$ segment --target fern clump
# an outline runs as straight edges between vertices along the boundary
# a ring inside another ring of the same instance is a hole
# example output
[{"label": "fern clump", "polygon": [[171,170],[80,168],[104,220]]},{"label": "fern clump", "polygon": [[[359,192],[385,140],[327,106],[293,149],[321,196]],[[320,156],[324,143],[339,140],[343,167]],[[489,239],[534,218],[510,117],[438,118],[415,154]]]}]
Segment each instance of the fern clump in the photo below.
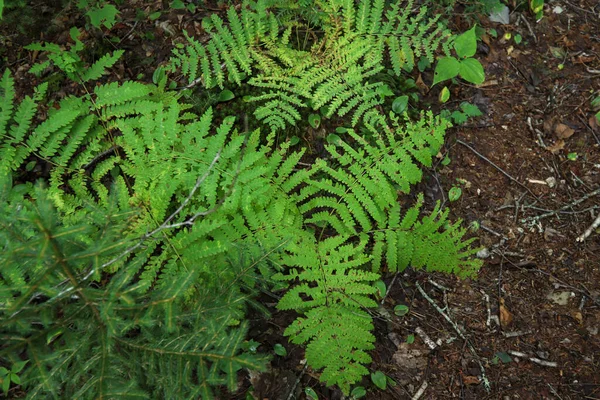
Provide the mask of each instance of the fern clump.
[{"label": "fern clump", "polygon": [[[212,15],[207,27],[212,36],[205,45],[188,36],[189,44],[182,49],[176,49],[172,62],[172,69],[178,68],[189,81],[201,82],[205,88],[222,87],[228,81],[239,84],[247,77],[249,84],[257,89],[258,94],[249,97],[246,101],[258,103],[253,114],[273,130],[279,131],[298,122],[301,118],[299,110],[306,107],[322,111],[326,117],[351,115],[351,125],[356,126],[366,114],[384,103],[386,90],[385,84],[373,78],[388,66],[396,76],[413,70],[416,60],[423,57],[433,64],[436,51],[440,50],[449,56],[453,36],[437,18],[428,17],[426,7],[422,7],[417,14],[413,14],[414,1],[395,2],[388,8],[383,0],[363,0],[357,5],[351,0],[330,0],[315,3],[317,17],[310,21],[290,23],[290,19],[282,18],[281,24],[275,16],[275,12],[288,11],[294,6],[274,5],[270,9],[267,1],[258,1],[253,8],[243,7],[238,14],[232,6],[227,13],[228,25],[216,15]],[[297,42],[300,29],[316,32],[317,39],[311,44]]]},{"label": "fern clump", "polygon": [[[369,308],[376,307],[374,283],[385,273],[412,267],[472,277],[480,266],[459,222],[451,223],[439,205],[423,216],[421,194],[411,208],[400,203],[441,148],[449,122],[431,112],[398,116],[384,109],[388,88],[375,77],[388,66],[398,76],[412,69],[417,57],[433,60],[437,51],[448,53],[454,37],[435,19],[429,19],[424,9],[412,14],[412,1],[385,6],[384,0],[330,0],[316,3],[314,8],[284,8],[261,1],[227,12],[227,23],[214,14],[206,24],[213,34],[205,45],[189,38],[190,44],[176,50],[171,67],[208,88],[247,82],[258,90],[246,103],[257,119],[268,125],[267,141],[259,130],[237,129],[234,116],[216,115],[212,107],[195,112],[181,100],[181,91],[168,90],[166,75],[152,85],[132,81],[98,84],[84,95],[64,98],[41,123],[35,115],[48,87],[43,83],[17,104],[12,76],[7,70],[0,81],[0,171],[1,243],[0,302],[0,362],[9,366],[28,359],[21,381],[29,397],[68,397],[97,398],[127,396],[213,399],[216,385],[235,390],[240,368],[264,369],[268,357],[248,351],[243,344],[249,328],[245,316],[249,306],[267,312],[255,299],[258,292],[284,287],[278,309],[297,311],[298,317],[284,332],[292,342],[306,345],[306,359],[328,385],[338,385],[345,394],[367,373],[375,340]],[[331,136],[323,157],[305,162],[305,149],[295,150],[279,133],[296,123],[307,110],[320,110],[323,116],[348,116],[354,128],[343,127],[344,137]],[[70,65],[62,49],[42,46],[52,63],[78,82],[99,78],[120,54],[109,55],[87,69],[79,62]],[[43,183],[13,185],[12,176],[27,163],[42,163],[50,169]],[[322,32],[303,45],[292,39],[310,23]],[[296,10],[302,18],[293,23]]]}]

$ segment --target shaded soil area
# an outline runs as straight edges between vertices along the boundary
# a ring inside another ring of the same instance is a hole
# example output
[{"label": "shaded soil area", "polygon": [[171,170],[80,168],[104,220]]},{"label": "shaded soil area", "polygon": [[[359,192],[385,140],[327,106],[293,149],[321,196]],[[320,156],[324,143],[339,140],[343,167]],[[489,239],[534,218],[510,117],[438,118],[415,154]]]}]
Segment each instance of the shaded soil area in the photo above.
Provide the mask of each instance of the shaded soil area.
[{"label": "shaded soil area", "polygon": [[[478,88],[460,83],[452,88],[453,98],[477,104],[485,115],[452,129],[439,161],[422,187],[431,206],[438,199],[451,208],[453,219],[463,218],[466,226],[480,226],[475,235],[479,238],[485,263],[477,279],[460,280],[450,276],[411,271],[385,277],[389,290],[380,310],[373,311],[376,323],[377,345],[370,370],[383,372],[395,382],[384,391],[377,389],[367,377],[363,382],[369,399],[600,399],[600,233],[595,229],[581,241],[577,240],[592,224],[600,211],[600,129],[589,104],[600,91],[600,4],[595,0],[559,0],[547,3],[544,18],[536,24],[528,13],[514,12],[508,25],[489,22],[484,16],[479,23],[485,29],[496,29],[497,38],[488,30],[477,53],[486,70],[486,82]],[[82,39],[91,45],[89,52],[102,54],[116,48],[126,50],[124,61],[113,69],[113,79],[150,79],[153,69],[167,60],[173,44],[181,41],[181,31],[202,35],[201,18],[211,12],[223,12],[224,5],[216,4],[200,6],[195,16],[145,1],[132,1],[121,7],[121,21],[109,30],[97,31]],[[275,299],[266,299],[274,312],[272,320],[253,319],[252,338],[269,350],[278,342],[286,346],[287,356],[273,358],[269,374],[241,373],[239,392],[233,395],[223,393],[222,398],[247,399],[251,385],[255,399],[283,399],[306,398],[304,388],[311,387],[321,399],[341,399],[341,392],[321,386],[318,373],[304,366],[302,349],[288,343],[282,332],[295,316],[275,311]],[[33,84],[25,74],[32,59],[21,47],[35,39],[21,32],[6,32],[2,40],[6,65],[16,72],[17,84],[28,94]],[[54,19],[50,28],[36,38],[67,45],[76,10],[65,10]],[[454,185],[463,189],[460,198],[450,204],[447,193]],[[148,15],[160,9],[164,14],[154,21],[139,17],[136,7]],[[388,312],[401,303],[411,310],[402,318]],[[453,21],[459,30],[466,30],[469,24],[458,12]],[[61,89],[63,96],[80,90],[76,85]],[[513,38],[517,33],[524,39],[518,45]],[[422,79],[429,84],[432,77],[424,72]],[[437,99],[437,88],[426,96]],[[451,162],[444,166],[442,161],[447,155]]]}]

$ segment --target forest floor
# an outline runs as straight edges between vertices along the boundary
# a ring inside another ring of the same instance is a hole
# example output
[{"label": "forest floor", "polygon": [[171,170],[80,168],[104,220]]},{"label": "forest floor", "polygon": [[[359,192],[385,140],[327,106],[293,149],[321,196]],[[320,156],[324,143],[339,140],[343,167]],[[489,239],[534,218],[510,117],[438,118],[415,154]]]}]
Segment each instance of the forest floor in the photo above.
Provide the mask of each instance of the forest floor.
[{"label": "forest floor", "polygon": [[[420,186],[431,205],[438,200],[450,205],[452,218],[481,225],[475,234],[485,250],[479,253],[485,263],[476,279],[461,280],[450,276],[413,271],[390,276],[385,280],[390,290],[382,305],[388,310],[401,303],[411,310],[403,317],[376,314],[377,345],[370,370],[383,372],[398,384],[379,391],[367,378],[368,399],[414,399],[422,387],[421,399],[600,399],[600,235],[595,229],[582,241],[575,240],[588,229],[600,211],[600,129],[589,104],[600,91],[600,5],[597,0],[556,0],[547,4],[544,17],[538,24],[528,14],[512,13],[509,25],[492,24],[485,16],[478,21],[483,28],[496,28],[498,36],[485,35],[477,53],[486,70],[486,82],[478,87],[462,84],[453,86],[453,98],[478,105],[484,116],[452,129],[437,165],[428,172],[428,179]],[[120,7],[120,21],[113,28],[82,39],[100,54],[117,48],[126,50],[125,60],[112,70],[118,79],[150,80],[155,67],[167,61],[173,43],[181,41],[181,31],[200,35],[202,13],[223,12],[221,5],[200,6],[195,16],[167,8],[155,21],[137,18],[135,8],[141,1],[131,1]],[[282,400],[305,397],[301,389],[311,386],[321,399],[340,399],[341,393],[319,384],[318,374],[303,366],[303,349],[288,344],[282,332],[294,316],[274,310],[271,321],[255,318],[250,336],[270,350],[278,342],[288,347],[288,356],[273,359],[268,373],[260,375],[241,374],[239,392],[222,398],[245,399],[251,384],[256,399]],[[51,7],[36,2],[35,12],[52,14],[52,29],[42,25],[25,32],[3,27],[6,65],[12,69],[24,92],[31,92],[32,82],[25,74],[33,60],[23,46],[39,39],[66,45],[70,26],[82,26],[83,21],[73,21],[76,11],[63,10],[55,16]],[[466,31],[472,23],[457,9],[452,21],[458,31]],[[447,193],[453,185],[462,188],[462,196],[450,204]],[[162,7],[158,4],[142,9],[148,14]],[[421,78],[430,84],[432,76],[428,71]],[[513,39],[518,33],[524,39],[519,45]],[[441,164],[446,155],[451,161],[447,166]],[[77,88],[63,87],[64,95]],[[424,95],[435,99],[437,91]]]}]

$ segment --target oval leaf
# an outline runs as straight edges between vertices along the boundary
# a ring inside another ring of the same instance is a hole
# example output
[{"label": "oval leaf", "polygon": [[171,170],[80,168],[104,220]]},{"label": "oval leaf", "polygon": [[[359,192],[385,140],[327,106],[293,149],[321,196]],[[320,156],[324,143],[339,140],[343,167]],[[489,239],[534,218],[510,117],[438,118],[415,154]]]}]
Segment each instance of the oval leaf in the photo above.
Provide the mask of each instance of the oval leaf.
[{"label": "oval leaf", "polygon": [[319,114],[310,114],[308,118],[308,121],[311,127],[315,129],[316,129],[320,126],[321,120],[321,118]]},{"label": "oval leaf", "polygon": [[292,136],[290,139],[290,145],[293,146],[297,145],[300,141],[300,138],[297,136]]},{"label": "oval leaf", "polygon": [[218,101],[219,102],[226,102],[231,100],[236,97],[235,96],[234,93],[230,90],[224,90],[219,94]]},{"label": "oval leaf", "polygon": [[341,138],[338,135],[334,134],[329,134],[326,139],[329,144],[336,145],[340,143],[341,142]]},{"label": "oval leaf", "polygon": [[398,316],[403,316],[409,313],[409,307],[405,305],[398,305],[394,307],[394,313]]},{"label": "oval leaf", "polygon": [[280,356],[284,357],[287,355],[287,351],[285,347],[282,345],[278,343],[274,345],[274,350],[275,354]]},{"label": "oval leaf", "polygon": [[461,64],[458,60],[453,57],[444,57],[439,60],[436,66],[434,73],[434,80],[432,86],[440,82],[456,77],[459,73]]},{"label": "oval leaf", "polygon": [[439,98],[440,103],[444,103],[448,101],[450,97],[450,92],[448,88],[446,87],[444,87],[440,93]]},{"label": "oval leaf", "polygon": [[464,60],[460,62],[460,69],[459,73],[461,78],[462,78],[468,82],[475,84],[479,84],[483,83],[485,79],[485,75],[483,67],[479,61],[473,58],[469,58]]},{"label": "oval leaf", "polygon": [[387,289],[386,284],[381,280],[379,280],[375,282],[374,285],[377,290],[377,295],[379,298],[383,298],[385,295],[387,291]]},{"label": "oval leaf", "polygon": [[448,194],[450,203],[451,202],[453,202],[457,200],[461,197],[462,193],[462,191],[460,187],[455,186],[450,189]]},{"label": "oval leaf", "polygon": [[465,32],[457,37],[454,43],[454,47],[458,56],[462,58],[467,58],[471,57],[476,54],[477,44],[476,33],[475,31],[476,27],[472,27],[469,31]]},{"label": "oval leaf", "polygon": [[379,388],[384,391],[387,387],[387,381],[386,377],[384,373],[380,371],[375,372],[371,374],[371,379],[374,384]]},{"label": "oval leaf", "polygon": [[405,112],[407,108],[408,104],[408,96],[404,95],[405,96],[400,96],[395,99],[392,104],[392,108],[393,112],[397,114],[401,114]]},{"label": "oval leaf", "polygon": [[366,395],[366,391],[364,387],[360,386],[356,386],[351,392],[351,396],[355,399],[358,399],[363,397]]},{"label": "oval leaf", "polygon": [[311,388],[310,387],[306,387],[305,389],[305,393],[308,399],[313,400],[318,400],[318,396],[316,392]]}]

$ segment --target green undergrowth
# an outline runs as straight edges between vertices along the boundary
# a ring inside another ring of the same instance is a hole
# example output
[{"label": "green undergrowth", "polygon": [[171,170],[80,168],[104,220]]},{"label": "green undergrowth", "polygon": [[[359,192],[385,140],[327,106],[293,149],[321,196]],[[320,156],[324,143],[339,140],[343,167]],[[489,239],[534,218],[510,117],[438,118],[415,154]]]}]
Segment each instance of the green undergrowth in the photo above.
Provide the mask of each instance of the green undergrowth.
[{"label": "green undergrowth", "polygon": [[[210,39],[202,43],[192,38],[176,47],[169,65],[155,73],[153,85],[133,81],[87,84],[97,80],[122,56],[119,50],[88,64],[77,58],[77,49],[65,51],[48,44],[31,46],[46,53],[35,73],[57,69],[87,90],[85,96],[67,96],[48,109],[40,106],[47,97],[48,82],[40,83],[31,95],[17,98],[12,72],[5,70],[0,81],[0,264],[0,364],[18,378],[7,387],[19,386],[29,398],[214,398],[219,386],[235,392],[242,369],[265,370],[269,356],[247,349],[248,309],[257,309],[269,319],[268,309],[256,300],[259,292],[276,292],[281,295],[277,308],[297,312],[297,319],[283,331],[290,341],[305,346],[307,362],[327,385],[337,385],[345,395],[367,374],[375,339],[370,308],[376,307],[376,283],[385,273],[414,268],[474,277],[481,264],[459,221],[452,223],[440,205],[424,213],[422,194],[414,194],[414,205],[400,204],[441,149],[449,120],[419,109],[418,99],[411,95],[410,74],[422,58],[435,66],[435,79],[480,79],[473,32],[456,36],[412,2],[330,0],[313,2],[250,2],[228,10],[225,21],[215,14],[204,21]],[[27,172],[41,166],[46,172],[43,179],[27,179]],[[455,60],[456,71],[442,71],[437,60]]]}]

